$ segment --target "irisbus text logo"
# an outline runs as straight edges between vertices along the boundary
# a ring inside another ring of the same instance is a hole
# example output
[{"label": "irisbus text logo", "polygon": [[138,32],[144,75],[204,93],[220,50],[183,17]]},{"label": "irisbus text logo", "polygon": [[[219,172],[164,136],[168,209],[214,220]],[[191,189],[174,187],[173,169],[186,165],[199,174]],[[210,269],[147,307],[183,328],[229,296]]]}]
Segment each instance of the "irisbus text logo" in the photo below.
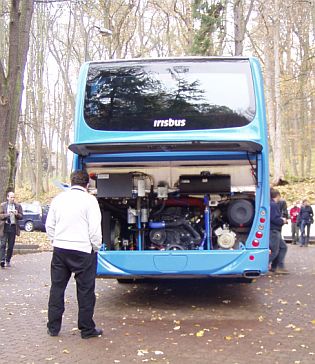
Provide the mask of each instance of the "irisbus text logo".
[{"label": "irisbus text logo", "polygon": [[168,118],[170,119],[162,120],[154,120],[154,125],[152,125],[156,128],[161,127],[184,127],[186,124],[186,119],[176,119]]}]

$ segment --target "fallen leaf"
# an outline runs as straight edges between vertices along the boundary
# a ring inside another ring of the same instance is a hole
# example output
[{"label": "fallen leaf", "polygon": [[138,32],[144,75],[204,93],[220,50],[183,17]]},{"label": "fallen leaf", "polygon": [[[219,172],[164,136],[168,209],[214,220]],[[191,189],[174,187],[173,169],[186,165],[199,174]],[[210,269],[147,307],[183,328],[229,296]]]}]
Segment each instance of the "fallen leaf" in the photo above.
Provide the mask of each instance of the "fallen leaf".
[{"label": "fallen leaf", "polygon": [[288,302],[284,300],[280,299],[279,298],[278,302],[284,305],[286,305]]},{"label": "fallen leaf", "polygon": [[201,337],[204,336],[204,330],[201,330],[197,332],[196,335],[197,337]]},{"label": "fallen leaf", "polygon": [[297,327],[293,324],[290,324],[285,327],[287,328],[293,328],[293,329]]},{"label": "fallen leaf", "polygon": [[148,350],[146,349],[138,349],[137,351],[137,355],[140,356],[145,356],[143,355],[148,354]]}]

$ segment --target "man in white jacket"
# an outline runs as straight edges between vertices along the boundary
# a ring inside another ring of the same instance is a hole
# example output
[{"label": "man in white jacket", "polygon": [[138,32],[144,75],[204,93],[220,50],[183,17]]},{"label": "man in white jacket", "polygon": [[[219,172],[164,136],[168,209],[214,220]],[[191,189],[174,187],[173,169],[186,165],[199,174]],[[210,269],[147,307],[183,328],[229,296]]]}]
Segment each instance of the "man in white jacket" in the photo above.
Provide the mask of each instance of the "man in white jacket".
[{"label": "man in white jacket", "polygon": [[79,309],[78,314],[78,327],[81,331],[81,337],[85,339],[102,335],[102,329],[97,329],[93,320],[95,301],[95,284],[97,257],[96,252],[101,246],[102,241],[101,226],[101,212],[96,198],[87,192],[89,177],[86,171],[76,170],[71,175],[71,188],[67,191],[61,193],[52,200],[46,222],[46,228],[47,234],[53,245],[53,254],[51,264],[51,286],[48,307],[48,335],[57,336],[61,328],[62,318],[64,310],[64,298],[65,290],[72,273],[76,281],[77,289],[77,297]]}]

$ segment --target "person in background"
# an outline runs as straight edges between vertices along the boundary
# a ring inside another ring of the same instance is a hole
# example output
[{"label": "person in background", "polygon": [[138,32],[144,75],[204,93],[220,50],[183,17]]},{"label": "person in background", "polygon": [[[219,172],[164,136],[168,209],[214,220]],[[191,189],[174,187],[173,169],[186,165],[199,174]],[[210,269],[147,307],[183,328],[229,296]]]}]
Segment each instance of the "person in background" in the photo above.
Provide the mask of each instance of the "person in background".
[{"label": "person in background", "polygon": [[282,198],[280,198],[280,199],[277,204],[278,204],[280,212],[282,217],[286,218],[288,221],[289,217],[289,216],[287,204],[286,200]]},{"label": "person in background", "polygon": [[271,253],[269,257],[270,269],[271,272],[275,272],[281,274],[286,274],[290,273],[284,268],[284,262],[285,256],[287,252],[287,247],[281,236],[281,231],[283,224],[287,223],[287,219],[281,215],[279,204],[280,199],[281,201],[281,196],[279,191],[275,189],[271,189],[270,195],[271,199],[270,206],[270,234],[269,245]]},{"label": "person in background", "polygon": [[81,332],[81,338],[86,339],[102,335],[103,330],[96,328],[93,318],[95,303],[95,284],[97,257],[96,252],[100,249],[102,241],[101,224],[101,212],[96,198],[88,193],[89,174],[85,171],[78,170],[71,173],[71,188],[55,197],[52,201],[46,221],[46,228],[47,234],[53,245],[53,254],[51,264],[51,286],[48,307],[48,314],[47,333],[51,336],[58,336],[61,326],[64,309],[64,298],[65,290],[72,273],[76,281],[78,308],[78,327]]},{"label": "person in background", "polygon": [[[304,199],[298,216],[297,219],[297,223],[300,228],[301,233],[300,236],[300,247],[307,247],[309,243],[310,229],[311,224],[314,223],[314,216],[312,208],[309,203],[307,199]],[[306,230],[306,236],[305,233],[305,228]]]},{"label": "person in background", "polygon": [[9,192],[7,195],[7,202],[2,203],[0,206],[0,229],[1,251],[0,264],[1,268],[7,267],[11,267],[11,260],[15,243],[16,235],[20,236],[20,230],[18,220],[21,220],[23,217],[23,213],[22,206],[15,202],[15,196],[14,192]]},{"label": "person in background", "polygon": [[293,206],[290,210],[291,228],[292,240],[292,244],[297,244],[297,243],[299,240],[299,228],[297,225],[297,218],[299,214],[300,210],[300,208],[298,202],[299,201],[296,201]]}]

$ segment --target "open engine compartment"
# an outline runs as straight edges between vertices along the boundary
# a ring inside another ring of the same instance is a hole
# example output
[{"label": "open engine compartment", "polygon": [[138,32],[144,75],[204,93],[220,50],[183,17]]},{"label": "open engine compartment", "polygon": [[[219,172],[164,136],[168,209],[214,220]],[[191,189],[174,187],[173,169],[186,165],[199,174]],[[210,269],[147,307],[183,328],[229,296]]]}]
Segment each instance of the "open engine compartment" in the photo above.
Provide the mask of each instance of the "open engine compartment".
[{"label": "open engine compartment", "polygon": [[91,191],[95,193],[101,207],[103,239],[106,250],[124,251],[141,250],[163,251],[168,250],[198,250],[243,249],[252,226],[253,219],[255,215],[255,192],[256,186],[255,163],[244,161],[233,161],[229,163],[220,161],[210,164],[199,162],[166,162],[126,164],[88,165],[87,169],[91,178]]}]

